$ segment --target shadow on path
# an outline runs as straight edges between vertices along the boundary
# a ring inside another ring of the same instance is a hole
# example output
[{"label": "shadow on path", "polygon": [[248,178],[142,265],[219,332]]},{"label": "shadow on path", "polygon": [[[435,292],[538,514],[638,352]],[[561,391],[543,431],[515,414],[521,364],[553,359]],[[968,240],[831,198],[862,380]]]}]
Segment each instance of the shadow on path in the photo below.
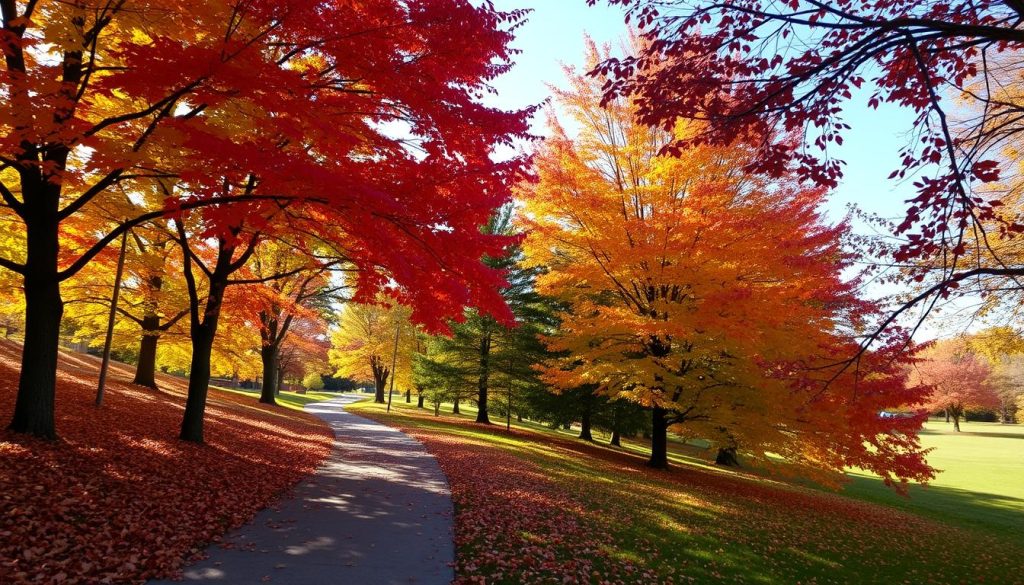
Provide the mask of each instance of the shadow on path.
[{"label": "shadow on path", "polygon": [[[183,569],[184,582],[238,584],[264,582],[295,585],[366,584],[448,584],[454,577],[451,565],[454,559],[452,524],[453,509],[447,482],[436,461],[419,442],[399,431],[344,411],[343,407],[363,397],[350,395],[308,405],[304,409],[327,421],[336,435],[333,453],[317,472],[297,485],[293,494],[273,508],[261,511],[251,523],[226,536],[222,544],[209,547],[208,558]],[[150,585],[170,585],[175,581],[154,581]]]}]

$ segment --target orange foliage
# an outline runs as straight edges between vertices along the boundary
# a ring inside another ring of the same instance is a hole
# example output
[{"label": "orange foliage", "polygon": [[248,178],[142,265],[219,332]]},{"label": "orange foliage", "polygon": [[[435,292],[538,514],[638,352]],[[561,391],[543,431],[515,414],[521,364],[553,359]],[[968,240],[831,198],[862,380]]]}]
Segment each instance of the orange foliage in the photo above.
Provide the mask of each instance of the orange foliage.
[{"label": "orange foliage", "polygon": [[[849,369],[831,366],[856,354],[855,332],[877,316],[877,308],[856,298],[856,285],[840,277],[851,261],[841,246],[846,225],[830,226],[819,213],[826,192],[794,181],[742,173],[751,155],[744,148],[696,147],[666,157],[662,148],[697,128],[680,122],[672,133],[635,124],[635,105],[623,99],[600,106],[602,80],[568,71],[571,88],[555,94],[581,131],[573,139],[552,116],[552,137],[536,152],[537,181],[522,187],[529,233],[524,247],[529,261],[548,270],[538,278],[538,289],[566,303],[560,332],[548,339],[549,348],[565,356],[547,365],[543,377],[560,390],[593,384],[599,393],[667,411],[667,419],[681,433],[738,449],[767,467],[778,454],[810,475],[839,471],[852,465],[868,468],[888,478],[926,480],[931,477],[915,434],[921,418],[879,422],[878,410],[921,403],[923,390],[905,385],[905,374],[891,363],[901,361],[902,338],[889,338]],[[603,57],[591,45],[589,59],[594,64]]]}]

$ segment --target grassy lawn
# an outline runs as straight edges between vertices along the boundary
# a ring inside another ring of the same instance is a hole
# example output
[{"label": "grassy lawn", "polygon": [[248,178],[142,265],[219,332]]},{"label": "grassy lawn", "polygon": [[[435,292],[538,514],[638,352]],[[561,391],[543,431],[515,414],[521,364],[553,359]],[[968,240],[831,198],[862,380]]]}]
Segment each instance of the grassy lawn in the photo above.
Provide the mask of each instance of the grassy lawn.
[{"label": "grassy lawn", "polygon": [[[300,394],[295,392],[281,391],[276,398],[278,404],[287,408],[301,411],[306,404],[328,400],[338,397],[341,393],[331,392],[318,392],[308,391],[304,394]],[[225,392],[252,397],[254,400],[258,400],[260,395],[260,391],[252,389],[230,388],[218,386],[210,386]]]},{"label": "grassy lawn", "polygon": [[1024,541],[1024,425],[1003,425],[996,423],[961,423],[962,432],[956,433],[941,419],[933,419],[927,424],[922,436],[923,445],[933,449],[928,458],[931,465],[940,471],[936,480],[927,486],[912,486],[909,499],[892,494],[876,477],[863,474],[850,474],[853,480],[844,493],[852,497],[882,503],[952,523],[995,531]]},{"label": "grassy lawn", "polygon": [[982,435],[981,423],[964,428],[979,435],[949,436],[938,423],[931,425],[925,441],[935,448],[934,465],[950,469],[927,491],[917,489],[909,500],[881,491],[877,480],[857,476],[844,496],[708,466],[709,453],[695,445],[674,445],[675,468],[667,473],[644,469],[640,443],[620,450],[578,442],[573,431],[554,431],[535,424],[513,425],[513,433],[505,433],[504,426],[482,427],[470,422],[476,412],[464,406],[462,416],[436,417],[400,402],[389,416],[381,406],[366,401],[350,408],[406,430],[428,445],[449,477],[456,505],[457,581],[467,583],[482,577],[489,583],[603,582],[616,583],[926,583],[1024,583],[1019,563],[1024,553],[1019,521],[1022,510],[1018,493],[1024,474],[1019,462],[995,472],[987,467],[1001,463],[990,458],[1021,452],[1014,434],[999,428]]}]

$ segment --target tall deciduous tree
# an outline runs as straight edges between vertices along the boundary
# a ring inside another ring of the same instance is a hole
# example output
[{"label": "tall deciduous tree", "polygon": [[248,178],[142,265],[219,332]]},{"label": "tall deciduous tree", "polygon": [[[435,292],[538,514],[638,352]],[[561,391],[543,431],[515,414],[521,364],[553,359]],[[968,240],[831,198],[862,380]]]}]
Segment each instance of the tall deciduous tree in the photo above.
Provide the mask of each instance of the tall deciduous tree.
[{"label": "tall deciduous tree", "polygon": [[248,267],[254,282],[249,291],[259,300],[255,308],[260,325],[261,359],[263,366],[263,383],[260,402],[275,405],[279,379],[283,376],[281,349],[291,330],[293,322],[304,319],[326,319],[332,309],[331,304],[345,285],[341,282],[332,282],[331,277],[337,268],[339,276],[343,268],[341,260],[324,260],[304,254],[294,240],[286,240],[264,243],[254,255]]},{"label": "tall deciduous tree", "polygon": [[[673,152],[691,145],[723,146],[743,141],[757,152],[744,167],[780,176],[792,170],[822,186],[835,186],[843,175],[843,164],[833,156],[850,126],[843,112],[854,99],[874,109],[884,102],[908,109],[915,115],[911,137],[893,164],[892,180],[917,177],[905,219],[893,227],[901,240],[895,259],[900,264],[914,263],[910,276],[928,284],[892,314],[889,324],[917,304],[930,307],[937,297],[1004,289],[1019,290],[1024,264],[985,260],[998,250],[989,245],[997,238],[1019,239],[1024,226],[1016,213],[1002,213],[992,187],[1018,156],[1005,156],[1019,144],[1024,106],[1019,91],[1006,91],[1007,83],[1018,83],[1024,39],[1024,3],[1014,0],[952,1],[886,0],[877,2],[798,0],[791,1],[607,0],[626,7],[647,41],[639,55],[605,61],[596,69],[612,76],[606,88],[606,99],[627,95],[638,100],[638,115],[645,123],[669,129],[679,118],[704,121],[699,132],[679,137],[668,149]],[[955,123],[965,109],[977,114]],[[783,133],[790,140],[775,140]]]},{"label": "tall deciduous tree", "polygon": [[[522,161],[493,162],[492,149],[527,134],[527,112],[504,112],[479,104],[492,79],[509,68],[511,30],[524,14],[458,0],[417,3],[383,0],[355,3],[264,0],[192,4],[162,0],[103,3],[9,0],[1,3],[4,65],[0,80],[5,101],[0,116],[0,188],[2,221],[24,237],[21,245],[0,255],[0,266],[21,276],[26,304],[26,334],[18,396],[11,429],[44,437],[56,436],[53,418],[58,335],[63,306],[60,284],[77,273],[125,230],[149,220],[207,206],[208,236],[236,248],[232,233],[242,220],[267,217],[259,206],[232,207],[235,202],[270,201],[309,208],[351,252],[351,261],[360,267],[359,298],[370,299],[391,280],[401,285],[402,301],[414,307],[415,319],[437,327],[470,304],[508,319],[499,294],[501,275],[479,263],[484,254],[499,256],[508,242],[477,230],[505,200]],[[152,197],[125,201],[124,191],[153,193]],[[71,247],[66,236],[72,227],[85,236]],[[101,222],[97,209],[118,210]]]},{"label": "tall deciduous tree", "polygon": [[[570,89],[556,93],[562,107],[581,128],[575,140],[553,119],[552,136],[535,155],[538,181],[522,186],[530,229],[525,246],[529,260],[548,269],[538,280],[538,289],[566,302],[559,331],[550,338],[550,348],[563,357],[550,363],[544,378],[557,387],[569,389],[593,385],[605,396],[631,400],[652,409],[652,467],[667,467],[667,429],[712,440],[722,446],[742,445],[748,456],[768,464],[772,452],[811,472],[818,468],[836,473],[855,461],[892,479],[931,477],[914,433],[921,419],[881,424],[877,416],[878,406],[920,403],[921,391],[905,386],[905,377],[883,364],[899,354],[892,352],[858,372],[829,367],[854,339],[848,329],[871,319],[872,307],[853,296],[854,285],[839,278],[849,262],[839,242],[846,226],[829,226],[819,214],[823,190],[803,188],[792,181],[744,173],[750,153],[742,147],[693,147],[665,157],[663,147],[700,129],[683,122],[669,132],[634,123],[634,102],[623,98],[602,104],[602,80],[569,72]],[[591,45],[589,61],[595,64],[602,55]]]},{"label": "tall deciduous tree", "polygon": [[922,361],[914,366],[915,377],[933,390],[926,406],[934,411],[942,410],[952,419],[954,431],[960,432],[960,421],[968,409],[979,408],[996,408],[1000,405],[999,399],[989,381],[992,369],[961,340],[946,340],[937,343],[924,352]]},{"label": "tall deciduous tree", "polygon": [[347,304],[341,317],[339,328],[332,334],[332,347],[329,353],[329,362],[336,370],[336,376],[374,382],[376,403],[385,403],[389,378],[394,376],[394,386],[400,388],[410,386],[413,355],[417,344],[415,328],[409,320],[410,312],[390,299],[381,298],[380,304]]}]

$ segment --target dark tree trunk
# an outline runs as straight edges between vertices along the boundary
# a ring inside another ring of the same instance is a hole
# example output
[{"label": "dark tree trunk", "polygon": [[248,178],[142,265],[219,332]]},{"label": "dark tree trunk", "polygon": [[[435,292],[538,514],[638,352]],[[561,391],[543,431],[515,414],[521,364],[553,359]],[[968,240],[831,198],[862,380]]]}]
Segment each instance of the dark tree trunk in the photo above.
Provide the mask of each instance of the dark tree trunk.
[{"label": "dark tree trunk", "polygon": [[481,338],[479,350],[479,360],[480,372],[478,382],[478,411],[476,419],[476,423],[490,424],[488,409],[489,360],[490,353],[491,339],[490,333],[485,333]]},{"label": "dark tree trunk", "polygon": [[521,412],[517,412],[517,422],[523,422],[523,417]]},{"label": "dark tree trunk", "polygon": [[59,250],[57,210],[59,195],[57,186],[36,185],[37,189],[25,193],[25,222],[27,226],[27,258],[24,277],[25,313],[25,333],[17,398],[9,429],[15,432],[24,433],[47,439],[56,439],[54,416],[56,372],[58,359],[60,326],[63,310],[58,273],[58,254]]},{"label": "dark tree trunk", "polygon": [[417,408],[422,409],[424,408],[424,396],[421,391],[420,393],[419,391],[417,398]]},{"label": "dark tree trunk", "polygon": [[158,331],[160,317],[156,315],[145,315],[141,324],[143,329],[139,349],[139,356],[133,383],[156,389],[157,385],[155,381],[156,359],[160,332]]},{"label": "dark tree trunk", "polygon": [[955,414],[952,418],[953,422],[953,428],[954,432],[961,432],[960,425],[960,416]]},{"label": "dark tree trunk", "polygon": [[654,407],[652,411],[651,456],[647,464],[650,467],[658,469],[668,469],[667,446],[667,432],[668,424],[667,417],[668,411],[659,407]]},{"label": "dark tree trunk", "polygon": [[740,467],[735,446],[726,448],[719,448],[716,456],[715,463],[719,465],[731,467]]},{"label": "dark tree trunk", "polygon": [[[190,332],[192,349],[187,400],[181,428],[180,439],[191,442],[202,443],[204,439],[203,434],[205,409],[210,380],[212,348],[216,335],[223,299],[228,281],[228,274],[220,272],[218,267],[210,279],[210,283],[201,323],[193,321],[190,326]],[[229,260],[231,253],[229,249],[226,253]]]},{"label": "dark tree trunk", "polygon": [[621,446],[620,430],[620,408],[616,403],[613,407],[612,431],[609,445],[614,446]]},{"label": "dark tree trunk", "polygon": [[581,431],[579,437],[580,439],[588,441],[593,441],[591,429],[591,401],[588,399],[584,399],[584,406],[581,417]]},{"label": "dark tree trunk", "polygon": [[55,268],[50,276],[34,267],[29,267],[25,280],[25,331],[18,391],[13,417],[9,426],[10,430],[47,439],[57,438],[54,419],[56,374],[59,346],[59,333],[63,307]]},{"label": "dark tree trunk", "polygon": [[278,354],[279,350],[278,346],[274,345],[266,345],[261,348],[261,356],[263,377],[264,381],[259,402],[272,405],[277,405],[276,396],[279,386],[280,379],[278,370],[279,366]]},{"label": "dark tree trunk", "polygon": [[407,404],[411,403],[411,388],[407,388],[406,392],[405,393],[405,401]]},{"label": "dark tree trunk", "polygon": [[455,414],[460,414],[459,405],[459,399],[460,398],[456,397],[453,402],[453,408],[452,413]]},{"label": "dark tree trunk", "polygon": [[203,443],[204,417],[210,377],[212,348],[215,336],[216,316],[207,317],[207,322],[201,325],[197,324],[192,326],[191,338],[192,342],[192,351],[187,400],[179,437],[182,440],[199,443]]},{"label": "dark tree trunk", "polygon": [[285,375],[285,369],[282,365],[280,360],[278,357],[277,364],[277,381],[276,394],[280,395],[281,392],[284,385]]},{"label": "dark tree trunk", "polygon": [[951,422],[950,421],[950,416],[949,411],[948,409],[944,409],[945,421],[947,423]]},{"label": "dark tree trunk", "polygon": [[376,356],[371,356],[370,360],[371,370],[374,378],[375,390],[375,403],[382,404],[386,403],[385,396],[385,390],[388,376],[390,372]]}]

